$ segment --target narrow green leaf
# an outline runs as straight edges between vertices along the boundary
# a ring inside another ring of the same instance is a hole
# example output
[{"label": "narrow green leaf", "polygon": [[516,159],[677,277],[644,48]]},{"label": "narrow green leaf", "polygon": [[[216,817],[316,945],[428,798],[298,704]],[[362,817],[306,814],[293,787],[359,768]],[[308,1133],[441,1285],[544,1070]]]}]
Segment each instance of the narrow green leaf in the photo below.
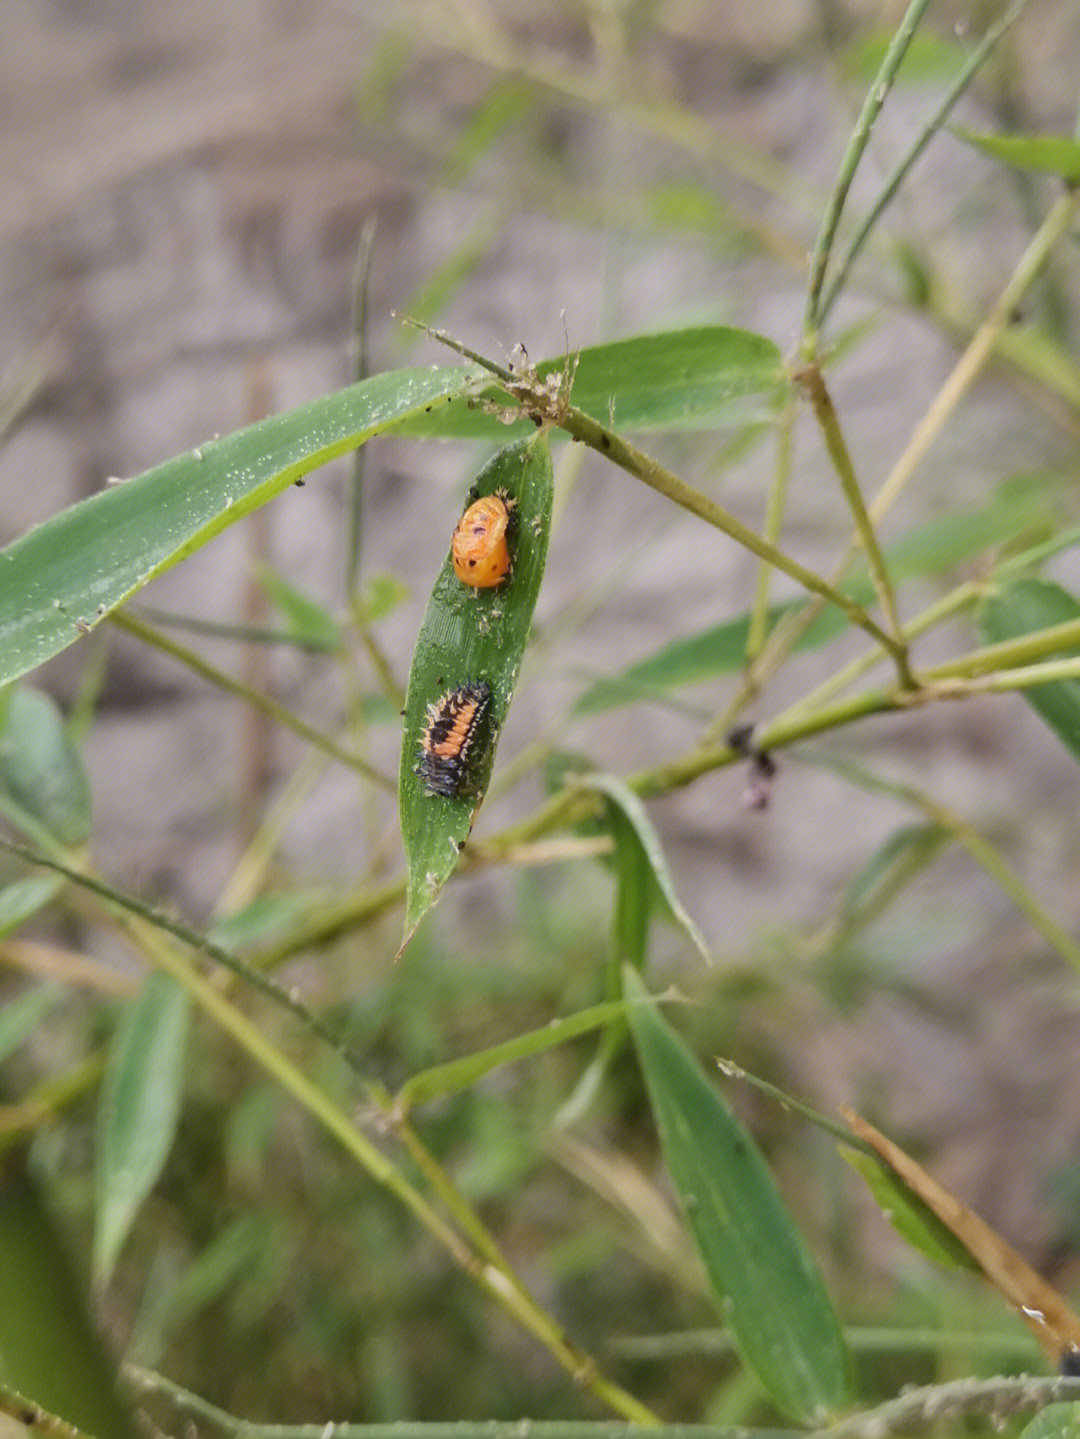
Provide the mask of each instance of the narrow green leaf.
[{"label": "narrow green leaf", "polygon": [[12,934],[25,922],[46,907],[62,890],[66,881],[58,874],[48,874],[15,881],[0,890],[0,939]]},{"label": "narrow green leaf", "polygon": [[625,1014],[626,1004],[622,1001],[595,1005],[549,1023],[541,1029],[530,1031],[505,1042],[418,1073],[405,1083],[396,1095],[396,1104],[406,1109],[468,1088],[496,1068],[538,1055],[607,1024]]},{"label": "narrow green leaf", "polygon": [[106,1284],[137,1213],[158,1178],[171,1148],[180,1111],[184,1060],[189,1018],[188,994],[165,974],[151,974],[137,999],[126,1008],[117,1031],[103,1081],[100,1100],[95,1171],[95,1222],[93,1270],[96,1286]]},{"label": "narrow green leaf", "polygon": [[841,1155],[860,1174],[885,1217],[907,1243],[933,1261],[944,1266],[979,1271],[979,1267],[965,1248],[956,1237],[899,1177],[889,1166],[876,1157],[842,1144],[838,1146]]},{"label": "narrow green leaf", "polygon": [[371,575],[367,578],[354,602],[358,623],[372,624],[385,617],[401,605],[409,597],[408,587],[395,575],[382,573]]},{"label": "narrow green leaf", "polygon": [[[932,522],[915,526],[886,551],[887,566],[896,580],[937,575],[1014,538],[1021,532],[1048,524],[1051,518],[1042,487],[1030,477],[1004,484],[983,508],[961,514],[936,516]],[[671,642],[614,674],[600,678],[575,701],[573,714],[589,714],[620,706],[664,697],[676,689],[739,670],[745,662],[750,616],[744,615]],[[795,643],[794,652],[807,652],[832,640],[848,630],[848,622],[840,612],[829,605]],[[844,593],[861,605],[873,602],[873,586],[865,576],[841,586]],[[770,628],[792,609],[801,608],[803,601],[771,607],[768,619]]]},{"label": "narrow green leaf", "polygon": [[[1058,585],[1035,578],[1023,578],[988,596],[979,613],[979,628],[985,642],[992,643],[1013,639],[1080,618],[1080,603],[1067,591]],[[1080,680],[1063,680],[1023,689],[1023,697],[1073,754],[1080,758]]]},{"label": "narrow green leaf", "polygon": [[75,1272],[36,1185],[31,1182],[20,1163],[6,1160],[0,1183],[0,1272],[3,1295],[0,1305],[0,1356],[3,1384],[95,1439],[133,1439],[136,1429],[115,1390],[116,1367],[90,1322],[82,1278]]},{"label": "narrow green leaf", "polygon": [[[640,861],[629,860],[633,867],[630,878],[642,881],[636,887],[645,892],[640,899],[647,899],[649,880],[654,882],[674,919],[706,961],[710,963],[710,955],[704,936],[679,899],[661,842],[640,798],[618,776],[592,771],[575,780],[583,788],[595,790],[606,798],[611,812],[621,817],[629,828],[629,838],[640,856]],[[628,928],[624,938],[627,955],[639,970],[644,956],[644,935],[638,932],[647,923],[647,910],[644,917],[640,914],[640,902],[631,897],[632,908],[628,912]],[[641,954],[635,958],[638,948]]]},{"label": "narrow green leaf", "polygon": [[[609,824],[614,842],[614,864],[616,875],[616,895],[614,921],[614,952],[612,956],[612,973],[617,978],[618,989],[608,993],[611,999],[621,997],[621,980],[622,964],[628,961],[639,973],[644,971],[655,887],[648,854],[629,818],[616,804],[609,806]],[[617,1029],[625,1037],[625,1027],[620,1024]]]},{"label": "narrow green leaf", "polygon": [[1080,182],[1080,141],[1065,136],[1045,135],[1026,136],[1020,135],[980,134],[954,125],[951,130],[958,138],[1013,168],[1056,175],[1069,184]]},{"label": "narrow green leaf", "polygon": [[4,1062],[34,1031],[51,1008],[55,1006],[63,991],[57,986],[45,986],[41,985],[28,990],[5,1001],[0,1010],[0,1065]]},{"label": "narrow green leaf", "polygon": [[1080,1439],[1080,1403],[1050,1405],[1040,1413],[1020,1431],[1019,1439]]},{"label": "narrow green leaf", "polygon": [[42,832],[63,846],[73,846],[87,841],[91,825],[90,786],[79,753],[66,731],[58,708],[50,697],[31,688],[17,687],[7,692],[0,707],[0,811],[32,838],[38,839]]},{"label": "narrow green leaf", "polygon": [[[747,408],[746,397],[775,395],[785,386],[779,350],[771,340],[752,332],[720,326],[708,326],[641,336],[581,350],[575,355],[545,360],[535,367],[540,378],[568,369],[573,375],[572,404],[595,419],[620,431],[712,428],[721,424],[742,423],[758,413]],[[455,401],[442,410],[414,415],[397,427],[396,433],[464,437],[505,437],[505,425],[471,399]],[[505,409],[508,399],[495,385],[483,393],[486,400]],[[524,416],[516,423],[523,427],[532,423]]]},{"label": "narrow green leaf", "polygon": [[[0,551],[0,683],[22,674],[66,648],[159,574],[179,562],[237,520],[286,490],[293,482],[413,413],[432,411],[466,388],[474,371],[458,368],[404,370],[383,374],[180,455],[134,479],[110,487],[56,515]],[[304,498],[298,494],[291,503],[301,507]]]},{"label": "narrow green leaf", "polygon": [[[788,1213],[759,1150],[704,1077],[695,1060],[654,1009],[634,1005],[627,1013],[672,1182],[721,1308],[745,1360],[780,1408],[819,1426],[849,1398],[850,1364],[838,1321],[811,1256]],[[635,972],[627,967],[624,978],[627,996],[639,1000],[646,992]]]},{"label": "narrow green leaf", "polygon": [[193,1321],[208,1307],[236,1289],[238,1281],[251,1272],[281,1238],[266,1211],[242,1213],[212,1237],[204,1249],[166,1285],[151,1286],[148,1291],[136,1341],[139,1351],[159,1351],[171,1334]]},{"label": "narrow green leaf", "polygon": [[[896,76],[896,84],[935,83],[956,74],[966,57],[964,49],[956,41],[935,35],[926,30],[920,30],[912,38]],[[845,77],[854,84],[866,85],[872,82],[880,69],[892,39],[892,32],[881,31],[873,33],[860,34],[856,41],[846,47],[840,61]]]},{"label": "narrow green leaf", "polygon": [[208,937],[223,948],[235,952],[257,945],[272,944],[324,911],[328,901],[327,891],[298,889],[279,894],[261,895],[235,913],[215,918],[206,931]]},{"label": "narrow green leaf", "polygon": [[325,607],[292,585],[270,566],[259,562],[255,569],[256,578],[263,591],[287,621],[289,635],[306,648],[329,653],[340,651],[342,640],[341,628],[335,616]]},{"label": "narrow green leaf", "polygon": [[[488,784],[497,741],[516,683],[545,566],[550,528],[553,482],[550,455],[542,434],[501,449],[479,474],[475,487],[482,496],[503,489],[516,501],[516,531],[512,540],[513,571],[509,580],[497,589],[473,590],[456,578],[448,553],[434,585],[416,643],[409,679],[399,777],[399,807],[408,868],[404,946],[454,868]],[[490,690],[490,711],[479,732],[466,788],[454,798],[430,793],[417,771],[430,706],[469,682],[486,684]]]},{"label": "narrow green leaf", "polygon": [[895,831],[866,861],[847,887],[841,905],[841,916],[846,926],[864,925],[877,918],[953,837],[949,831],[935,824],[922,823],[903,826]]}]

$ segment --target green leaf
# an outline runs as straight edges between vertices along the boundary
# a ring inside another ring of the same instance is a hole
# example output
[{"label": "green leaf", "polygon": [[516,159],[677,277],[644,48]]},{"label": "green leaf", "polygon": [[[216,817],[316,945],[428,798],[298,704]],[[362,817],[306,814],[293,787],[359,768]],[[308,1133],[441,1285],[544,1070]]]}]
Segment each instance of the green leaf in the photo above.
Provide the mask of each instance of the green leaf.
[{"label": "green leaf", "polygon": [[135,1428],[115,1389],[116,1368],[90,1321],[81,1276],[74,1271],[38,1189],[25,1174],[22,1164],[6,1161],[0,1181],[0,1274],[3,1278],[3,1299],[0,1303],[0,1382],[96,1439],[133,1439]]},{"label": "green leaf", "polygon": [[619,926],[623,951],[640,971],[644,958],[644,944],[648,921],[647,901],[654,883],[672,916],[705,960],[710,963],[710,955],[704,936],[679,899],[661,842],[640,798],[617,776],[593,771],[575,778],[580,787],[596,791],[607,799],[611,817],[623,821],[616,835],[617,847],[624,851],[628,883],[620,882],[620,896],[625,889],[635,891],[619,902],[625,913],[625,926]]},{"label": "green leaf", "polygon": [[[672,1182],[723,1314],[747,1363],[781,1409],[818,1426],[847,1401],[850,1384],[850,1362],[836,1316],[812,1258],[784,1206],[768,1168],[752,1140],[705,1079],[693,1057],[655,1010],[634,1004],[627,1013]],[[624,977],[627,996],[639,1000],[646,992],[634,971],[627,966]]]},{"label": "green leaf", "polygon": [[240,1214],[213,1236],[201,1252],[167,1284],[148,1287],[143,1311],[140,1315],[137,1345],[139,1350],[159,1351],[170,1335],[193,1321],[208,1307],[230,1293],[235,1295],[238,1282],[264,1261],[267,1250],[281,1245],[281,1235],[276,1230],[266,1210]]},{"label": "green leaf", "polygon": [[[404,946],[454,868],[486,789],[498,738],[514,690],[544,570],[550,529],[553,483],[550,455],[542,434],[501,449],[477,477],[476,488],[482,496],[503,488],[516,502],[516,533],[512,541],[513,569],[510,581],[495,589],[474,590],[457,580],[448,553],[432,590],[416,644],[409,679],[399,778],[399,807],[408,868]],[[468,682],[484,682],[491,688],[491,706],[474,755],[468,789],[452,799],[430,794],[416,770],[430,706]]]},{"label": "green leaf", "polygon": [[[895,580],[932,576],[1014,538],[1025,530],[1048,523],[1050,516],[1041,487],[1030,479],[1004,484],[983,508],[961,514],[935,516],[933,521],[914,527],[886,551],[886,562]],[[701,682],[741,669],[745,661],[750,618],[749,613],[671,642],[614,674],[600,678],[576,700],[572,712],[579,715],[663,697],[683,686]],[[795,643],[794,653],[807,652],[832,640],[848,630],[848,622],[837,609],[827,606]],[[843,585],[843,592],[860,604],[871,603],[875,595],[869,579],[863,576]],[[802,600],[770,608],[768,622],[771,629],[787,612],[803,607]]]},{"label": "green leaf", "polygon": [[58,986],[37,986],[5,1001],[0,1010],[0,1063],[4,1062],[38,1026],[40,1022],[61,997],[62,991]]},{"label": "green leaf", "polygon": [[900,827],[871,855],[848,885],[841,904],[841,917],[846,927],[862,926],[877,918],[953,837],[949,831],[936,824],[920,823]]},{"label": "green leaf", "polygon": [[[896,83],[936,83],[954,75],[964,63],[967,54],[957,42],[935,35],[924,29],[919,31],[912,37],[896,76]],[[869,85],[877,76],[893,38],[891,30],[862,35],[845,49],[841,56],[842,71],[848,80],[858,85]]]},{"label": "green leaf", "polygon": [[79,753],[66,731],[59,710],[49,696],[32,689],[20,687],[7,691],[0,706],[0,811],[35,841],[47,835],[49,842],[71,847],[87,841],[91,826],[90,786]]},{"label": "green leaf", "polygon": [[92,1267],[96,1286],[106,1284],[137,1213],[158,1178],[171,1148],[180,1112],[184,1061],[190,1009],[188,994],[165,974],[151,974],[137,999],[126,1008],[116,1034],[103,1081],[100,1100],[95,1168],[95,1225]]},{"label": "green leaf", "polygon": [[459,1059],[442,1064],[416,1074],[402,1086],[395,1098],[396,1104],[408,1109],[436,1098],[442,1098],[471,1086],[496,1068],[538,1055],[607,1024],[625,1014],[626,1004],[622,1001],[596,1005],[551,1022],[542,1028],[519,1035],[513,1039]]},{"label": "green leaf", "polygon": [[[1080,603],[1067,591],[1058,585],[1035,578],[1023,578],[988,596],[979,613],[979,629],[986,643],[995,643],[1020,637],[1063,623],[1080,619]],[[1023,689],[1023,697],[1073,754],[1080,758],[1080,679],[1058,681]]]},{"label": "green leaf", "polygon": [[372,575],[368,577],[354,603],[357,622],[361,624],[372,624],[390,614],[408,598],[410,591],[397,576],[383,573]]},{"label": "green leaf", "polygon": [[46,907],[60,893],[66,882],[63,876],[56,874],[48,874],[15,881],[0,890],[0,939],[7,937],[20,928],[22,924]]},{"label": "green leaf", "polygon": [[323,606],[293,586],[276,571],[264,563],[258,563],[255,568],[256,578],[261,588],[287,621],[289,635],[305,648],[330,653],[339,652],[342,642],[341,628],[335,616]]},{"label": "green leaf", "polygon": [[[134,479],[113,486],[56,515],[0,551],[0,683],[24,673],[66,648],[159,574],[181,561],[238,519],[285,491],[296,479],[366,441],[408,415],[433,410],[464,389],[475,372],[459,368],[401,370],[381,375],[182,454]],[[304,497],[299,493],[291,502],[300,510]]]},{"label": "green leaf", "polygon": [[1080,1439],[1080,1403],[1050,1405],[1040,1413],[1020,1431],[1019,1439]]},{"label": "green leaf", "polygon": [[[573,378],[571,404],[619,432],[664,429],[702,429],[748,420],[747,396],[777,394],[786,386],[779,350],[768,338],[746,331],[717,325],[641,336],[581,350],[569,363]],[[395,433],[463,437],[505,437],[505,425],[470,399],[453,401],[447,408],[413,416],[396,428]],[[540,379],[568,368],[566,356],[543,361],[535,368]],[[495,385],[483,393],[486,399],[504,408],[512,403]],[[532,424],[524,415],[517,425]]]},{"label": "green leaf", "polygon": [[905,1241],[918,1251],[942,1266],[979,1271],[979,1267],[961,1242],[900,1178],[888,1165],[876,1157],[842,1144],[838,1146],[841,1155],[862,1177],[883,1214]]},{"label": "green leaf", "polygon": [[1069,184],[1080,182],[1080,141],[1063,136],[1047,135],[1026,136],[1022,135],[980,134],[954,125],[951,130],[961,140],[977,148],[992,158],[999,160],[1013,168],[1056,175]]}]

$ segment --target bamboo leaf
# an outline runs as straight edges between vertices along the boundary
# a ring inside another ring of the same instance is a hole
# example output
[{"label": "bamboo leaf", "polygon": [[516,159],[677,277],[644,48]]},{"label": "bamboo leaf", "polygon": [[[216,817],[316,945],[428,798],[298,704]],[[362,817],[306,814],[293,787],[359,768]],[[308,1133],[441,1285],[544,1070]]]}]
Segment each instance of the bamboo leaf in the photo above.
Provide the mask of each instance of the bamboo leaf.
[{"label": "bamboo leaf", "polygon": [[[66,648],[159,574],[179,562],[243,516],[285,491],[293,482],[415,412],[433,410],[467,386],[473,371],[460,368],[402,370],[381,375],[182,454],[134,479],[110,487],[42,523],[0,552],[0,683],[24,673]],[[292,502],[300,508],[304,497],[299,493]]]},{"label": "bamboo leaf", "polygon": [[[850,1384],[850,1362],[836,1317],[811,1256],[785,1208],[767,1166],[753,1142],[708,1083],[693,1058],[655,1010],[635,1005],[627,1013],[671,1178],[719,1304],[746,1362],[780,1408],[817,1425],[847,1401]],[[625,968],[626,994],[634,1000],[646,993],[634,970]]]},{"label": "bamboo leaf", "polygon": [[623,825],[616,834],[616,844],[630,850],[624,862],[630,867],[626,883],[620,883],[620,896],[624,890],[634,891],[621,900],[625,923],[620,929],[624,952],[640,971],[644,958],[645,931],[648,923],[648,900],[654,883],[672,916],[708,964],[712,960],[704,936],[679,899],[660,839],[641,800],[618,776],[590,771],[576,780],[581,787],[599,792],[607,799],[611,816],[622,819]]},{"label": "bamboo leaf", "polygon": [[6,999],[0,1011],[0,1063],[4,1062],[38,1026],[50,1009],[54,1007],[62,996],[62,990],[57,986],[45,986],[41,985],[30,989],[12,998]]},{"label": "bamboo leaf", "polygon": [[294,586],[269,565],[258,563],[255,568],[256,579],[264,592],[286,620],[289,634],[296,642],[308,649],[331,653],[340,651],[342,640],[341,627],[336,618],[328,609]]},{"label": "bamboo leaf", "polygon": [[406,1110],[436,1098],[441,1098],[469,1087],[498,1067],[538,1055],[607,1024],[625,1014],[626,1002],[597,1004],[568,1016],[554,1020],[542,1028],[519,1035],[513,1039],[459,1059],[430,1068],[415,1075],[402,1086],[395,1098],[395,1104]]},{"label": "bamboo leaf", "polygon": [[1080,182],[1080,141],[1065,136],[981,134],[958,126],[950,127],[958,138],[980,150],[985,154],[1014,168],[1056,175],[1069,184]]},{"label": "bamboo leaf", "polygon": [[[404,946],[453,870],[487,788],[498,738],[515,687],[546,562],[553,489],[550,454],[542,434],[501,449],[479,474],[474,488],[483,496],[503,489],[515,501],[516,531],[512,541],[513,569],[509,581],[495,589],[475,590],[460,583],[448,555],[435,581],[416,644],[409,678],[399,777],[399,808],[408,869]],[[433,795],[416,769],[431,706],[469,682],[488,686],[491,707],[480,729],[466,783],[456,796]]]},{"label": "bamboo leaf", "polygon": [[91,829],[91,805],[89,783],[78,750],[67,733],[55,702],[47,695],[23,686],[9,689],[0,703],[0,811],[35,841],[44,833],[52,841],[68,847],[86,842]]},{"label": "bamboo leaf", "polygon": [[[979,612],[979,629],[985,641],[991,643],[1017,638],[1062,623],[1080,618],[1080,603],[1067,591],[1058,585],[1035,578],[1022,578],[989,596]],[[1080,759],[1080,680],[1062,680],[1023,689],[1023,697],[1072,753]]]},{"label": "bamboo leaf", "polygon": [[[96,1439],[132,1439],[137,1430],[115,1390],[116,1368],[90,1322],[81,1275],[75,1272],[36,1185],[31,1182],[19,1161],[6,1162],[0,1182],[0,1273],[3,1283],[3,1299],[0,1303],[0,1352],[3,1384]],[[36,1428],[50,1433],[45,1423]]]},{"label": "bamboo leaf", "polygon": [[[1030,480],[1005,483],[983,508],[961,514],[936,516],[932,522],[914,527],[885,552],[889,570],[897,580],[937,575],[998,545],[1014,541],[1019,533],[1048,524],[1051,517],[1041,487]],[[601,677],[579,696],[573,707],[574,714],[589,714],[624,705],[663,698],[675,689],[739,670],[745,662],[750,616],[746,614],[668,643],[616,673]],[[832,606],[825,608],[793,646],[796,654],[822,646],[847,631],[848,621]],[[873,588],[867,577],[855,578],[840,588],[860,605],[873,602]],[[803,601],[771,607],[768,618],[770,628],[791,610],[801,608]]]},{"label": "bamboo leaf", "polygon": [[1080,1403],[1050,1405],[1040,1413],[1020,1431],[1019,1439],[1080,1439]]},{"label": "bamboo leaf", "polygon": [[188,994],[167,976],[155,973],[149,977],[137,999],[127,1007],[117,1031],[103,1081],[99,1112],[95,1181],[96,1216],[93,1255],[95,1285],[106,1284],[136,1215],[159,1176],[171,1148],[180,1111],[184,1061],[189,1015]]},{"label": "bamboo leaf", "polygon": [[[709,428],[760,417],[760,408],[751,411],[746,402],[749,396],[771,397],[786,387],[779,350],[771,340],[752,332],[721,326],[705,326],[631,338],[581,350],[569,360],[566,356],[545,360],[535,367],[540,380],[565,370],[573,375],[572,404],[602,423],[623,431]],[[469,397],[428,413],[415,413],[397,428],[397,433],[462,437],[505,437],[505,425]],[[510,402],[494,385],[480,397],[503,408]],[[516,424],[523,429],[530,423],[524,414]]]},{"label": "bamboo leaf", "polygon": [[862,1177],[882,1213],[900,1236],[915,1249],[938,1264],[951,1268],[978,1269],[977,1265],[961,1243],[932,1211],[900,1179],[882,1160],[840,1144],[839,1153]]}]

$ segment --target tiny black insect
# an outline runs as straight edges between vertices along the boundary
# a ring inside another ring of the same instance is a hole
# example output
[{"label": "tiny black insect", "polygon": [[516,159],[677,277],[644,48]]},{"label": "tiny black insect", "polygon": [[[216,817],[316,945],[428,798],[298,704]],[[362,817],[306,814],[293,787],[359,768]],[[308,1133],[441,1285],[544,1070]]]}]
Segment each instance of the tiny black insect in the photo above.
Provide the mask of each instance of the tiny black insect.
[{"label": "tiny black insect", "polygon": [[490,707],[491,689],[485,681],[469,682],[444,695],[428,707],[426,724],[420,742],[420,761],[416,769],[428,793],[454,799],[466,788],[470,759],[484,725]]}]

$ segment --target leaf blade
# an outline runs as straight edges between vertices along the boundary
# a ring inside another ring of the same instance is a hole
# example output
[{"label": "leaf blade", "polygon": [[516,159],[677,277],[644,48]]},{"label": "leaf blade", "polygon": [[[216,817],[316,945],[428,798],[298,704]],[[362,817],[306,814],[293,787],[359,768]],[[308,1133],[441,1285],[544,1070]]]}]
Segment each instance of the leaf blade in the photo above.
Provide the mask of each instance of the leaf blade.
[{"label": "leaf blade", "polygon": [[[546,562],[553,494],[551,457],[543,434],[501,449],[480,473],[475,484],[481,495],[504,489],[516,503],[517,528],[513,543],[513,573],[508,583],[496,589],[472,590],[456,578],[448,551],[432,590],[419,632],[410,669],[399,772],[399,809],[408,871],[403,948],[454,869],[488,784],[499,733],[514,691]],[[490,714],[485,724],[481,748],[476,752],[469,790],[451,798],[429,793],[416,769],[430,705],[468,682],[485,682],[491,690]]]},{"label": "leaf blade", "polygon": [[48,519],[0,552],[0,683],[15,678],[62,651],[158,575],[189,555],[244,515],[286,490],[296,479],[391,427],[410,413],[436,407],[466,387],[477,372],[457,367],[389,372],[266,420],[173,458],[135,478],[106,489]]},{"label": "leaf blade", "polygon": [[[980,632],[988,644],[1018,638],[1058,624],[1080,619],[1080,603],[1060,585],[1027,576],[990,595],[981,607],[978,619]],[[1080,680],[1062,680],[1026,688],[1022,691],[1024,699],[1053,731],[1064,746],[1080,759]]]},{"label": "leaf blade", "polygon": [[95,1226],[92,1264],[96,1287],[107,1282],[137,1213],[158,1178],[170,1151],[179,1117],[190,1004],[188,994],[166,975],[152,974],[138,997],[124,1012],[104,1076],[98,1116],[98,1142],[95,1166]]},{"label": "leaf blade", "polygon": [[[850,1363],[836,1317],[812,1258],[790,1218],[760,1153],[702,1074],[696,1062],[655,1010],[633,1004],[627,1013],[670,1174],[711,1283],[746,1362],[778,1405],[793,1415],[817,1423],[847,1402],[850,1384]],[[645,992],[634,970],[625,968],[626,995],[638,1000]]]}]

